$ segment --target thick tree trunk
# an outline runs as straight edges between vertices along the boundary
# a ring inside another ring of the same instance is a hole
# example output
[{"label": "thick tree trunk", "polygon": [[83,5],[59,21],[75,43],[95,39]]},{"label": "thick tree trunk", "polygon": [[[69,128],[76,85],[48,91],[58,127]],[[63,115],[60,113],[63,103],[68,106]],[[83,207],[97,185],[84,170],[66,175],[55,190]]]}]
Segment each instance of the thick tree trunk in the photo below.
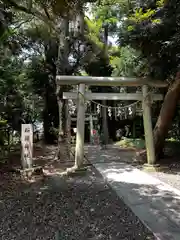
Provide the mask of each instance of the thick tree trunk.
[{"label": "thick tree trunk", "polygon": [[166,95],[160,111],[160,112],[156,125],[154,129],[154,140],[155,146],[156,158],[158,159],[160,155],[162,152],[167,134],[172,122],[174,116],[177,103],[180,97],[180,72],[178,72],[176,76],[176,78],[173,84],[170,86],[168,91]]},{"label": "thick tree trunk", "polygon": [[[63,140],[64,133],[63,132],[62,120],[63,122],[62,112],[63,104],[61,99],[60,98],[58,94],[57,95],[58,108],[59,112],[59,123],[58,138],[58,145],[57,158],[62,161],[63,157],[64,159],[63,152],[61,150],[61,146],[63,142],[64,138]],[[58,92],[58,87],[57,90]]]},{"label": "thick tree trunk", "polygon": [[[180,72],[178,72],[175,79],[174,83],[170,86],[166,95],[160,111],[159,116],[157,121],[153,132],[154,136],[155,152],[157,162],[161,157],[162,159],[164,145],[165,143],[165,139],[168,133],[168,131],[172,123],[173,118],[175,113],[177,103],[180,97]],[[146,161],[146,150],[144,150],[140,152],[139,151],[138,156],[140,156],[142,160]]]},{"label": "thick tree trunk", "polygon": [[[103,107],[102,110],[102,127],[104,138],[105,144],[107,145],[109,141],[109,134],[108,129],[107,114],[107,109]],[[102,103],[104,105],[106,105],[106,100],[103,100]]]},{"label": "thick tree trunk", "polygon": [[[59,35],[59,43],[57,61],[56,70],[56,74],[65,74],[66,70],[66,65],[68,62],[68,45],[69,47],[67,36],[68,38],[69,30],[69,22],[68,18],[65,18],[63,21],[60,37]],[[59,124],[58,141],[58,145],[57,156],[62,162],[62,158],[64,161],[65,156],[63,151],[61,151],[61,146],[65,143],[63,127],[63,101],[62,96],[60,96],[63,89],[58,83],[57,81],[56,84],[56,94],[58,106],[59,116]]]},{"label": "thick tree trunk", "polygon": [[[53,94],[53,93],[49,91],[46,88],[46,92],[44,100],[45,100],[45,106],[43,112],[43,118],[44,136],[44,142],[47,144],[54,144],[56,142],[57,138],[55,134],[53,133],[51,128],[56,127],[57,125],[56,121],[57,117],[57,112],[56,105],[54,103],[53,99],[49,96]],[[54,109],[51,109],[52,104],[54,107]]]},{"label": "thick tree trunk", "polygon": [[[104,106],[102,109],[102,122],[103,120],[102,125],[104,126],[102,126],[104,137],[105,144],[107,145],[109,141],[109,133],[108,129],[107,114],[107,110]],[[108,53],[108,25],[107,23],[104,27],[104,49],[105,53],[109,54]],[[105,101],[104,99],[102,102],[103,105],[106,105],[107,103],[106,99]]]},{"label": "thick tree trunk", "polygon": [[69,112],[69,108],[68,101],[67,99],[65,102],[65,143],[67,156],[67,160],[70,160],[71,152],[71,116]]}]

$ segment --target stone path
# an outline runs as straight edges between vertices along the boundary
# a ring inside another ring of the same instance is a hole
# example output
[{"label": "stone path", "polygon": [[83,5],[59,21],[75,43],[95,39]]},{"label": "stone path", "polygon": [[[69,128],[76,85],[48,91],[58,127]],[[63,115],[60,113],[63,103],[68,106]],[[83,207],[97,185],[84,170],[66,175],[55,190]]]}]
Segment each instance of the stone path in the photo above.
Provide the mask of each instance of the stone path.
[{"label": "stone path", "polygon": [[115,147],[110,147],[106,150],[100,150],[99,147],[91,147],[93,146],[87,148],[87,152],[88,158],[93,164],[96,169],[101,173],[104,178],[109,184],[116,192],[121,199],[127,204],[136,215],[154,234],[158,239],[165,240],[180,240],[180,192],[179,190],[160,180],[156,177],[154,177],[138,169],[127,163],[129,157],[133,157],[133,153],[129,155],[125,152],[121,152]]}]

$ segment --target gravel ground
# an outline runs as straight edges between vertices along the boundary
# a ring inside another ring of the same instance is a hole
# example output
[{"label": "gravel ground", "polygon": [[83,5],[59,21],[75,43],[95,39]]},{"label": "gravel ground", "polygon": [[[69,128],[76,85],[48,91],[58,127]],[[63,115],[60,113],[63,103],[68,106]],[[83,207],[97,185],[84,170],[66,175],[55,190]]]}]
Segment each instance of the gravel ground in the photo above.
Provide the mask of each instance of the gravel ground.
[{"label": "gravel ground", "polygon": [[48,177],[43,180],[36,181],[35,183],[27,184],[20,182],[12,178],[1,181],[0,190],[0,239],[5,240],[45,240],[49,239],[74,240],[105,240],[111,239],[116,240],[120,239],[127,240],[142,240],[155,239],[151,232],[147,229],[117,195],[106,184],[98,173],[91,167],[84,176],[76,176],[67,178],[61,178],[57,176]]}]

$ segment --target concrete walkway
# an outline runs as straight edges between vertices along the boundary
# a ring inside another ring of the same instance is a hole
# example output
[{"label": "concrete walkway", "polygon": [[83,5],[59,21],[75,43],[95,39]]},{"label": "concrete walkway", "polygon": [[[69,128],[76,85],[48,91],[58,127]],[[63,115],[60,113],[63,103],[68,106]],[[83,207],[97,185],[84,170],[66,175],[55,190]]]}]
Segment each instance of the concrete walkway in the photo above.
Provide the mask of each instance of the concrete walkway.
[{"label": "concrete walkway", "polygon": [[101,150],[97,147],[89,146],[87,149],[88,155],[88,159],[92,162],[94,166],[102,175],[107,181],[111,187],[115,190],[117,194],[131,209],[142,222],[153,232],[157,239],[166,240],[180,240],[180,191],[140,170],[122,160],[129,157],[127,153],[119,151],[119,149],[110,147],[106,150]]}]

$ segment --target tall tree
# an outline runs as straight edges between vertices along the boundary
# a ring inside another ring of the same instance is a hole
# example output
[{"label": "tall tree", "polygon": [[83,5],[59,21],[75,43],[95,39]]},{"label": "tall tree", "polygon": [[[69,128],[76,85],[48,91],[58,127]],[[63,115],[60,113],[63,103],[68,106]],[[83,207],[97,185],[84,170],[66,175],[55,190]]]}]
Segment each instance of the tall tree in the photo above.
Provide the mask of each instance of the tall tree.
[{"label": "tall tree", "polygon": [[180,5],[179,1],[174,0],[164,1],[154,1],[140,2],[139,8],[134,8],[130,15],[128,12],[127,18],[124,22],[123,27],[121,27],[120,36],[120,44],[131,44],[135,49],[140,49],[149,62],[150,68],[149,75],[156,79],[160,79],[171,82],[163,103],[154,131],[154,135],[157,159],[162,151],[166,137],[174,115],[180,92],[179,55],[180,51],[179,44],[179,38]]}]

